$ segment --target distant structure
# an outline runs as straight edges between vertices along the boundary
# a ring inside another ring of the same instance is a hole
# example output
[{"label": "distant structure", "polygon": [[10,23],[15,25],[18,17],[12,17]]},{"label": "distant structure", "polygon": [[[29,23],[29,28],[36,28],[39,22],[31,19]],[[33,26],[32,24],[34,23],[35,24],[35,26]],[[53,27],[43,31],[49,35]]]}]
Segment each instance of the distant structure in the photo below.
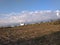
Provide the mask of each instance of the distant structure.
[{"label": "distant structure", "polygon": [[58,9],[56,12],[57,17],[58,15],[59,17],[59,12],[60,12]]},{"label": "distant structure", "polygon": [[26,25],[25,24],[20,22],[20,26]]}]

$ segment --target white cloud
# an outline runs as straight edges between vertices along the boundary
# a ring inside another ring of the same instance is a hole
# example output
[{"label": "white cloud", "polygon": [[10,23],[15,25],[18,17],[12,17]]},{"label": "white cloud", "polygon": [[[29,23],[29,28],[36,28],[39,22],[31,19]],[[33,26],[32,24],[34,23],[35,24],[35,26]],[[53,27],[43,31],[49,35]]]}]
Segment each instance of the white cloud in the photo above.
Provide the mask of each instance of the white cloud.
[{"label": "white cloud", "polygon": [[[13,13],[15,12],[8,14],[0,14],[1,15],[0,18],[2,17],[2,19],[0,19],[0,25],[3,24],[15,23],[22,22],[26,22],[24,23],[29,22],[35,22],[47,20],[51,19],[55,19],[59,17],[56,16],[56,12],[49,10],[45,10],[43,11],[23,11],[20,13]],[[7,18],[4,18],[5,17]]]}]

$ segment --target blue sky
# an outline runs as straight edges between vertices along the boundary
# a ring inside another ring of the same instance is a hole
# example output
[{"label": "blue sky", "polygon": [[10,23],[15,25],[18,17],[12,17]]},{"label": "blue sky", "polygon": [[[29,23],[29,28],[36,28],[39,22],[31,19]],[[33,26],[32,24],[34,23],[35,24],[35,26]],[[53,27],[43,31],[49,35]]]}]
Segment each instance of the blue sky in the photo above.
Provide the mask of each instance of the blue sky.
[{"label": "blue sky", "polygon": [[26,10],[32,11],[39,10],[53,10],[60,9],[60,0],[0,0],[0,14],[3,13],[7,13],[16,12],[20,12]]},{"label": "blue sky", "polygon": [[[60,15],[57,15],[56,11],[59,10],[60,10],[60,0],[0,0],[0,26],[4,26],[8,24],[15,23],[24,22],[25,23],[29,22],[33,22],[46,21],[47,20],[60,18]],[[60,14],[60,11],[59,12]]]}]

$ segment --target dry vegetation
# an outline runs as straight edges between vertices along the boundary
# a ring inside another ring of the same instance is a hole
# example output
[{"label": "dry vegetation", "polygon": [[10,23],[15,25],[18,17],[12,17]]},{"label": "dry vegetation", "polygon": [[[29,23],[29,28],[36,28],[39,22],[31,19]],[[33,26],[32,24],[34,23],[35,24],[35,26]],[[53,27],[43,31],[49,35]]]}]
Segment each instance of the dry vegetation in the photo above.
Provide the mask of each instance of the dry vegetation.
[{"label": "dry vegetation", "polygon": [[49,22],[37,24],[33,24],[22,26],[10,28],[0,28],[0,45],[60,45],[59,41],[60,43],[60,21],[55,21],[53,22]]}]

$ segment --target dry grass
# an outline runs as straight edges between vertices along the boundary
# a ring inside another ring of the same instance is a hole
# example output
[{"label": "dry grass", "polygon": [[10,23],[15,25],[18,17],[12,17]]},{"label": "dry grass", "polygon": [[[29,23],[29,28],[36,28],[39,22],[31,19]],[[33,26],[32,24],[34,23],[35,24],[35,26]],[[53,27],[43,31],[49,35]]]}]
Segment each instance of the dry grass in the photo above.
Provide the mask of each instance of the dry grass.
[{"label": "dry grass", "polygon": [[[47,38],[50,39],[51,36],[49,37],[50,34],[54,33],[54,32],[59,32],[60,31],[60,24],[56,23],[56,22],[46,22],[46,23],[41,23],[41,24],[30,24],[31,25],[19,26],[19,27],[14,27],[14,28],[0,28],[0,39],[1,41],[0,42],[1,45],[7,44],[6,45],[18,45],[19,42],[19,45],[35,45],[35,44],[37,45],[40,44],[40,45],[48,45],[47,42],[44,42],[45,35],[48,35],[48,37]],[[42,40],[43,44],[41,42],[38,43],[38,41]],[[51,43],[53,42],[50,43],[52,45]],[[29,40],[31,40],[29,41]],[[36,41],[34,42],[34,41]],[[35,43],[35,42],[37,42]],[[52,37],[53,37],[53,36]],[[60,41],[60,40],[59,40]],[[46,44],[45,43],[46,43]]]}]

